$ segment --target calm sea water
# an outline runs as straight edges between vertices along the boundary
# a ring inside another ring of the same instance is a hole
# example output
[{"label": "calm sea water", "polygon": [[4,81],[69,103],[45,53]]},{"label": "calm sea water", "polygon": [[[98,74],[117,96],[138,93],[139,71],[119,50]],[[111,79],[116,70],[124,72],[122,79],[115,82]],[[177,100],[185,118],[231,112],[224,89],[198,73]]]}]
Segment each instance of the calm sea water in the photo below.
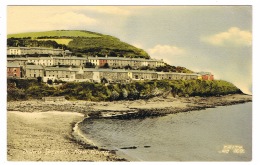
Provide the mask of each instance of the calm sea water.
[{"label": "calm sea water", "polygon": [[[89,120],[82,125],[81,129],[85,132],[86,136],[99,146],[108,149],[114,149],[118,150],[117,154],[123,156],[129,160],[136,161],[250,161],[252,156],[252,103],[245,103],[236,105],[211,108],[204,110],[173,114],[162,117],[129,120],[103,119]],[[135,149],[120,149],[127,147],[134,147],[132,146],[138,147]]]}]

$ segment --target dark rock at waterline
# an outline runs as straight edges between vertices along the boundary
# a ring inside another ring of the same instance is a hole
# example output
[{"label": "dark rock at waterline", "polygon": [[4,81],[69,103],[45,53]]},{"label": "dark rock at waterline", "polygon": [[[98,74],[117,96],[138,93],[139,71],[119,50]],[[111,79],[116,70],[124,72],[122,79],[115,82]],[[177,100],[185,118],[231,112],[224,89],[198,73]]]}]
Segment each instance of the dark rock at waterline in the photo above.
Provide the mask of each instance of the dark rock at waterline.
[{"label": "dark rock at waterline", "polygon": [[152,117],[165,116],[165,113],[159,112],[160,111],[151,110],[147,110],[141,109],[143,110],[138,110],[137,112],[131,113],[122,114],[114,116],[109,117],[112,119],[130,120],[131,119],[143,119],[148,117]]},{"label": "dark rock at waterline", "polygon": [[144,148],[150,148],[152,146],[144,146]]},{"label": "dark rock at waterline", "polygon": [[99,119],[102,115],[101,116],[101,111],[90,111],[92,112],[88,113],[88,116],[93,119]]},{"label": "dark rock at waterline", "polygon": [[138,147],[134,146],[131,146],[133,147],[124,147],[119,149],[136,149]]},{"label": "dark rock at waterline", "polygon": [[119,150],[112,150],[108,151],[113,154],[115,154],[117,153],[115,152]]}]

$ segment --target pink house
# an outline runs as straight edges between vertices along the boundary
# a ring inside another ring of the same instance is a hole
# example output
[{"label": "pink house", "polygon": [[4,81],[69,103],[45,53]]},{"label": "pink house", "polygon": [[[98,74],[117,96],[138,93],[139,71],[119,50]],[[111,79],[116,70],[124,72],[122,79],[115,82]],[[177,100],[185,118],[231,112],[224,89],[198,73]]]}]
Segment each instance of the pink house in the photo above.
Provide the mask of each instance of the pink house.
[{"label": "pink house", "polygon": [[198,74],[201,74],[202,78],[202,80],[212,80],[210,81],[214,80],[214,75],[209,72],[201,72]]},{"label": "pink house", "polygon": [[21,75],[21,66],[17,63],[7,63],[7,76],[10,77],[19,77],[20,79]]}]

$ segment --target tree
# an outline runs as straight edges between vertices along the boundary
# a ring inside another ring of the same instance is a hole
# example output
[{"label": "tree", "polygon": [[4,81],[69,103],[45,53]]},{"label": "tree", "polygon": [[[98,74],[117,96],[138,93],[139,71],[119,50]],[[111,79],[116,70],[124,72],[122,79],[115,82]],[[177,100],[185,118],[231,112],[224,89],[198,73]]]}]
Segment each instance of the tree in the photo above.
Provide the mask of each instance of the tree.
[{"label": "tree", "polygon": [[107,79],[103,77],[101,80],[101,83],[106,84],[104,83],[108,83],[108,80]]},{"label": "tree", "polygon": [[139,69],[144,70],[149,70],[151,68],[148,66],[143,66]]},{"label": "tree", "polygon": [[40,83],[42,82],[42,77],[38,76],[40,77],[37,77],[37,82]]},{"label": "tree", "polygon": [[85,68],[94,68],[95,66],[96,65],[90,62],[86,62],[85,64]]},{"label": "tree", "polygon": [[8,85],[7,88],[7,101],[16,100],[25,100],[27,99],[27,95],[25,94],[27,94],[24,89],[21,89],[17,88],[13,85]]},{"label": "tree", "polygon": [[126,69],[132,69],[132,68],[129,64],[124,67]]},{"label": "tree", "polygon": [[104,68],[109,68],[109,64],[107,63],[105,63],[103,67]]},{"label": "tree", "polygon": [[36,64],[32,62],[28,62],[25,64],[30,65],[34,65]]},{"label": "tree", "polygon": [[52,85],[53,83],[54,82],[50,79],[48,79],[47,82],[47,84]]},{"label": "tree", "polygon": [[122,90],[122,95],[125,100],[128,96],[128,93],[126,89],[124,87]]},{"label": "tree", "polygon": [[110,98],[111,100],[115,100],[119,98],[119,93],[118,92],[114,90],[115,91],[112,91]]}]

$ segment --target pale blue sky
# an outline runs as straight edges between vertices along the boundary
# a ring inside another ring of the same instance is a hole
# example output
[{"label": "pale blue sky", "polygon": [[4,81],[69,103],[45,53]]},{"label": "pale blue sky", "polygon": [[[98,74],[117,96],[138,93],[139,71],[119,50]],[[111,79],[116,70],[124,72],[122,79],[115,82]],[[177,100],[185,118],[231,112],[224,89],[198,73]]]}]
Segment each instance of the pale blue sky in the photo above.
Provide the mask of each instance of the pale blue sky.
[{"label": "pale blue sky", "polygon": [[183,66],[195,71],[209,71],[213,73],[217,79],[221,79],[229,81],[236,85],[246,93],[251,93],[252,89],[252,10],[251,6],[53,6],[9,6],[7,14],[7,34],[25,32],[52,30],[69,29],[88,30],[115,36],[124,41],[141,48],[148,52],[152,58],[163,58],[167,63],[177,66]]}]

